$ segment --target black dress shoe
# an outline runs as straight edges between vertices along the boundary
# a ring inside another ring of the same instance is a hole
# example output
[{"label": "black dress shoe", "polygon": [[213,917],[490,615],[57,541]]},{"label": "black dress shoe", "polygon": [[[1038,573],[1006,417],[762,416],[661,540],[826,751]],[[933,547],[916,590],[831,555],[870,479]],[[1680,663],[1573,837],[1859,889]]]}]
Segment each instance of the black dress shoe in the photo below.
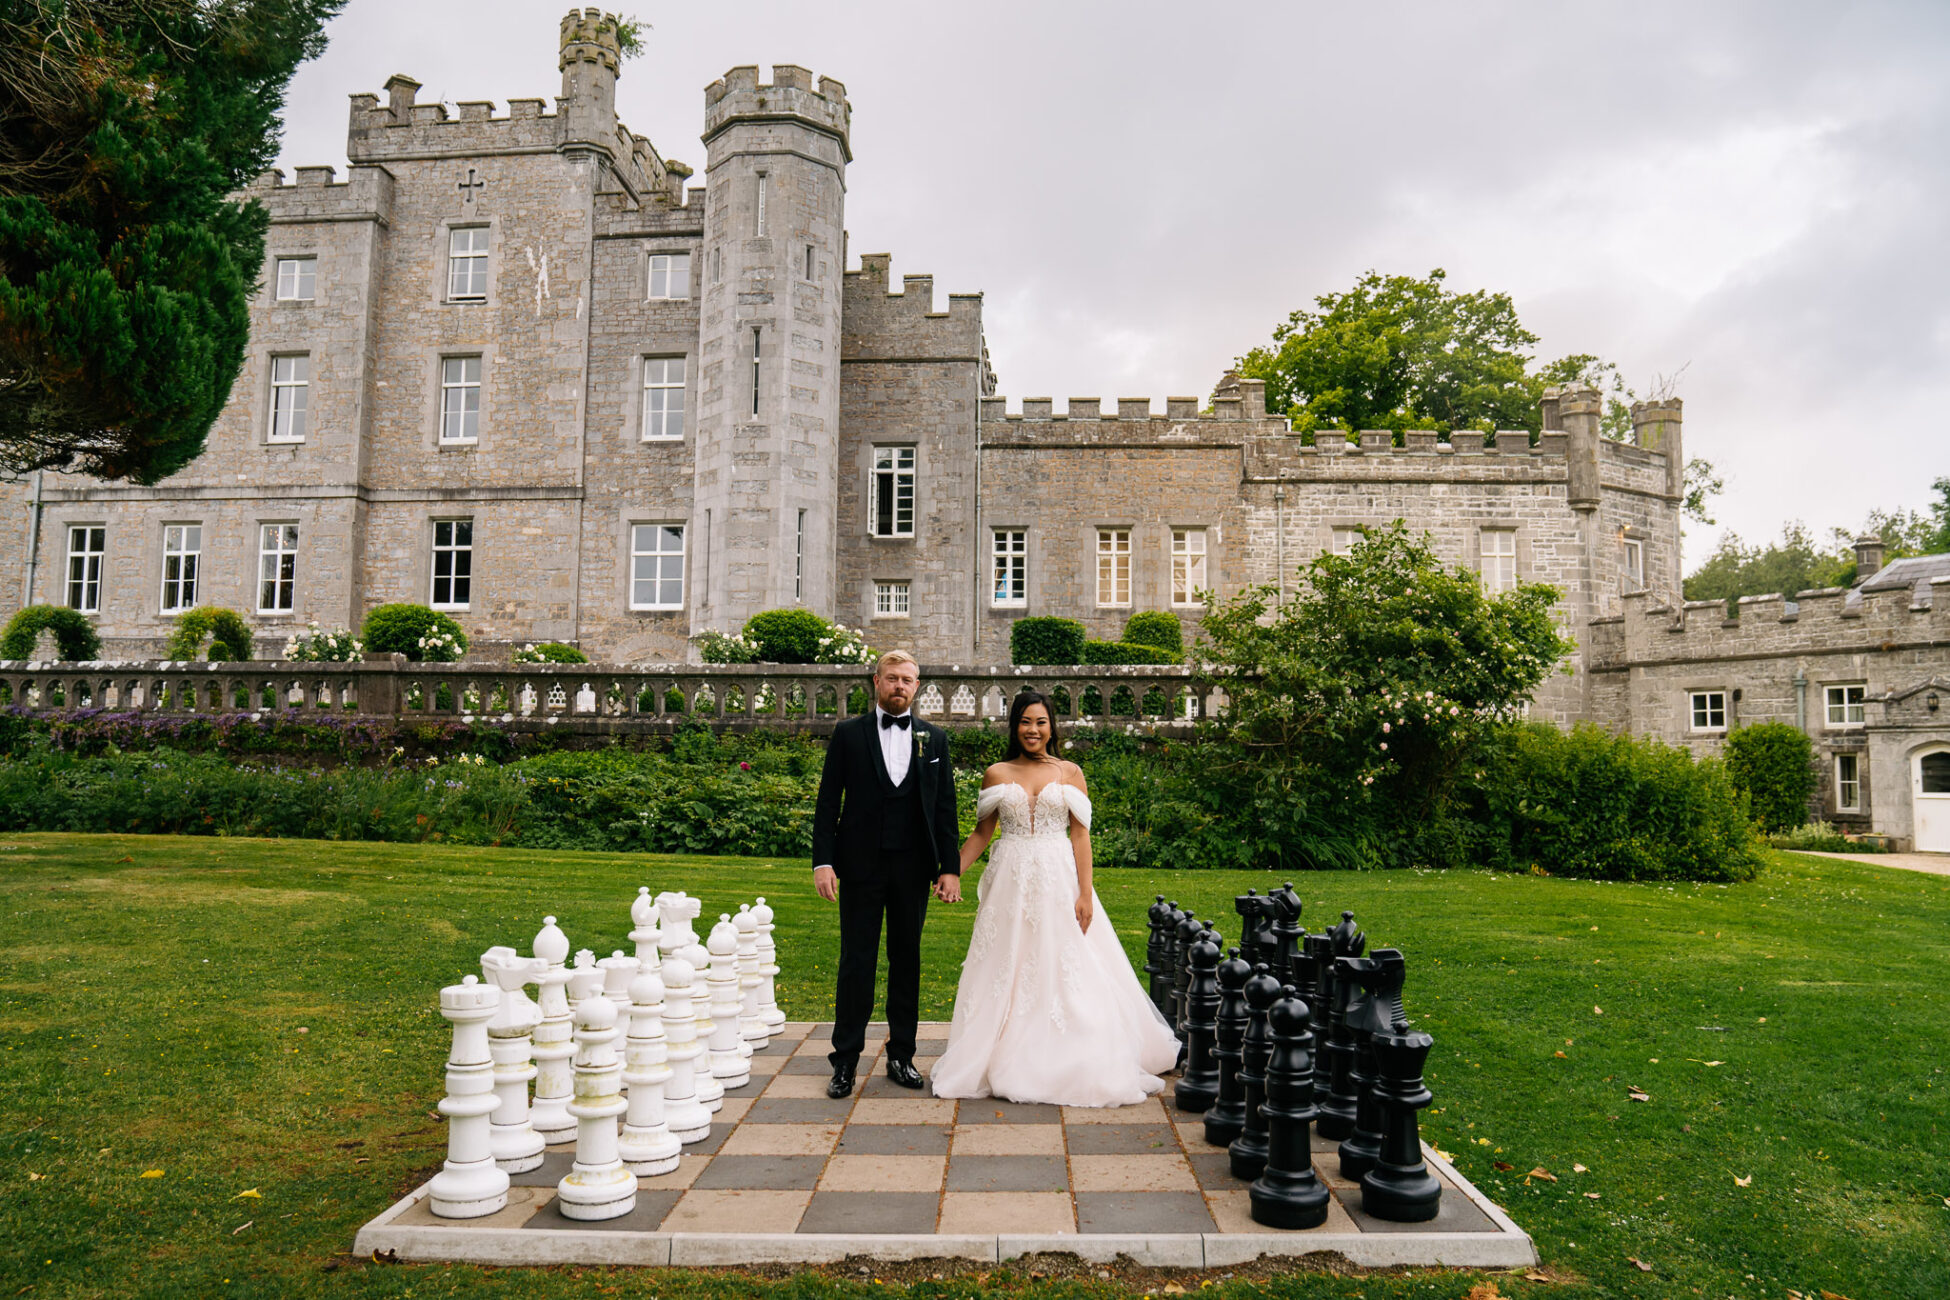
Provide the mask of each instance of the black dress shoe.
[{"label": "black dress shoe", "polygon": [[829,1098],[837,1100],[850,1096],[854,1090],[856,1081],[856,1067],[850,1064],[835,1067],[826,1092]]},{"label": "black dress shoe", "polygon": [[911,1062],[890,1059],[887,1064],[887,1077],[898,1086],[910,1089],[921,1089],[924,1085],[923,1077]]}]

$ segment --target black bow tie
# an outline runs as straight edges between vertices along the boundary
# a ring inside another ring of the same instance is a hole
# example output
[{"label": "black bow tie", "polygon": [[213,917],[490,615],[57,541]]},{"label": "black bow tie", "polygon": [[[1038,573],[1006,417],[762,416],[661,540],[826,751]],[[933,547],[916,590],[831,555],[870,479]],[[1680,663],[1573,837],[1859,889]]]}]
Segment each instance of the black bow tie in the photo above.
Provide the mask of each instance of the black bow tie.
[{"label": "black bow tie", "polygon": [[882,712],[880,720],[882,729],[897,727],[905,730],[911,726],[911,716],[907,714],[899,715],[893,715]]}]

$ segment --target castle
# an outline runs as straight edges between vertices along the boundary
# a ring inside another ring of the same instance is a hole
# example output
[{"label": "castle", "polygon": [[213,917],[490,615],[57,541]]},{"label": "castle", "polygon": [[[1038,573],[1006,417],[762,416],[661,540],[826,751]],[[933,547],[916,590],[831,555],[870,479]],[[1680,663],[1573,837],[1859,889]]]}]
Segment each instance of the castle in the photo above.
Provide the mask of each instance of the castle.
[{"label": "castle", "polygon": [[[933,663],[1006,662],[1010,623],[1028,614],[1069,616],[1114,639],[1133,610],[1174,609],[1195,623],[1198,592],[1286,582],[1304,560],[1400,517],[1498,590],[1525,579],[1554,583],[1580,652],[1534,701],[1534,716],[1711,737],[1672,721],[1692,706],[1645,696],[1630,655],[1678,644],[1631,632],[1678,602],[1684,454],[1678,401],[1640,404],[1630,442],[1601,437],[1597,393],[1571,388],[1546,398],[1542,432],[1322,436],[1311,446],[1267,410],[1260,382],[1228,377],[1210,399],[1023,400],[1011,411],[987,359],[980,294],[951,295],[937,312],[932,277],[909,275],[894,293],[885,254],[849,261],[843,215],[851,112],[843,84],[791,65],[734,68],[704,91],[705,184],[616,119],[620,45],[613,19],[578,9],[560,24],[558,101],[420,103],[407,76],[351,100],[345,179],[326,166],[266,175],[248,190],[272,218],[247,363],[200,459],[153,488],[48,473],[11,489],[30,525],[0,537],[0,591],[94,615],[111,657],[154,657],[182,609],[212,603],[243,611],[270,646],[306,621],[353,627],[378,603],[418,600],[452,612],[482,654],[541,639],[570,641],[598,660],[683,661],[702,630],[736,630],[754,611],[801,604]],[[1925,613],[1927,662],[1950,676],[1941,613]]]}]

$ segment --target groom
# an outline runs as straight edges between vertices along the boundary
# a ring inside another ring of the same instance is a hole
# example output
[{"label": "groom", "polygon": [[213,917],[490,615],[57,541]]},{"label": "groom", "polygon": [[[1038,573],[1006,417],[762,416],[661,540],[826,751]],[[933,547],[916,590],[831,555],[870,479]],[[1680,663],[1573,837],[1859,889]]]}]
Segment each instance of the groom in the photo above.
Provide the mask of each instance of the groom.
[{"label": "groom", "polygon": [[921,933],[930,891],[949,904],[960,900],[955,787],[945,731],[914,717],[910,709],[919,686],[918,666],[909,654],[893,650],[881,656],[871,678],[876,706],[872,712],[838,723],[827,748],[815,812],[813,840],[814,884],[820,898],[840,904],[840,950],[828,1096],[838,1100],[851,1094],[871,1012],[883,915],[887,926],[888,987],[886,1005],[888,1077],[898,1086],[919,1089],[924,1081],[913,1064],[918,1013]]}]

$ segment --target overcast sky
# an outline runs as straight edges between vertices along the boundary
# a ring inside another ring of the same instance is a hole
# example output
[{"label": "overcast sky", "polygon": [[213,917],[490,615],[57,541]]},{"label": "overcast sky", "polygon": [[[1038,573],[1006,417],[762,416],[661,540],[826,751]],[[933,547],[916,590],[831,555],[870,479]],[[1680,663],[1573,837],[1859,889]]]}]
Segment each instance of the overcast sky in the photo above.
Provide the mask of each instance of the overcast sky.
[{"label": "overcast sky", "polygon": [[[644,3],[623,9],[649,23],[644,54],[623,67],[618,111],[664,154],[702,169],[702,88],[735,64],[795,63],[846,83],[854,117],[846,217],[852,253],[892,252],[895,273],[933,273],[937,294],[984,291],[988,345],[1012,411],[1024,395],[1056,397],[1206,395],[1232,358],[1265,339],[1287,313],[1373,269],[1418,274],[1443,266],[1453,288],[1508,291],[1546,358],[1587,351],[1616,361],[1640,390],[1680,370],[1688,454],[1714,460],[1728,482],[1714,528],[1689,527],[1689,568],[1730,528],[1753,542],[1798,517],[1819,531],[1859,524],[1871,507],[1923,507],[1950,454],[1950,4],[1680,3],[1014,3]],[[293,80],[281,166],[343,161],[347,99],[402,71],[423,83],[422,101],[555,96],[557,25],[568,5],[547,0],[350,0],[324,55]]]}]

